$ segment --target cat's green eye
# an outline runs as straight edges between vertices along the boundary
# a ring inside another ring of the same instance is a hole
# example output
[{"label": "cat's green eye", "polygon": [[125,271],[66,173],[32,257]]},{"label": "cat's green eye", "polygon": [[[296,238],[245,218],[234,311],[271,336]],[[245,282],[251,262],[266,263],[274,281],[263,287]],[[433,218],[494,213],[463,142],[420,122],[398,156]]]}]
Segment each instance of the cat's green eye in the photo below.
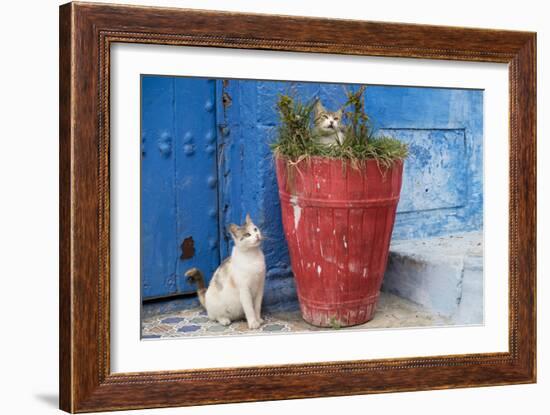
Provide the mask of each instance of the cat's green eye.
[{"label": "cat's green eye", "polygon": [[256,233],[258,230],[258,228],[255,227],[254,230]]},{"label": "cat's green eye", "polygon": [[244,237],[249,237],[252,235],[250,233],[246,233],[245,232]]}]

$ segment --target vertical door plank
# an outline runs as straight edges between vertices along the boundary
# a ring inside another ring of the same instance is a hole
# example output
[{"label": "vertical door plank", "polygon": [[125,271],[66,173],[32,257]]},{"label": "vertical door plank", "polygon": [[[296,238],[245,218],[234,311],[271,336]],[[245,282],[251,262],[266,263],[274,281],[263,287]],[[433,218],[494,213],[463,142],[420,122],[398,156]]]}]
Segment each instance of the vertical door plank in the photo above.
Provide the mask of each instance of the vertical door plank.
[{"label": "vertical door plank", "polygon": [[175,116],[176,144],[175,149],[176,163],[175,186],[176,190],[178,254],[177,263],[177,284],[178,292],[194,291],[195,287],[188,284],[184,275],[185,271],[194,266],[202,270],[206,278],[210,279],[220,261],[219,247],[218,214],[217,134],[216,127],[216,81],[210,79],[178,77],[175,81]]},{"label": "vertical door plank", "polygon": [[141,267],[143,298],[151,298],[175,294],[177,290],[176,279],[176,264],[175,259],[177,254],[175,189],[174,182],[175,167],[174,148],[174,79],[166,77],[143,76],[142,83],[141,192]]}]

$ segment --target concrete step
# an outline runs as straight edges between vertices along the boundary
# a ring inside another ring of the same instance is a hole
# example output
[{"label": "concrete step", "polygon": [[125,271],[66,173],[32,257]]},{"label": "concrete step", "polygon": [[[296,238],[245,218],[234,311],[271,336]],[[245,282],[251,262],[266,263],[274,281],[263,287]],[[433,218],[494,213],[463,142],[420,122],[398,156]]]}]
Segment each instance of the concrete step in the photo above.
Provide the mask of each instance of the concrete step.
[{"label": "concrete step", "polygon": [[450,319],[453,324],[483,324],[483,232],[469,232],[428,239],[397,241],[392,242],[382,290],[407,299]]}]

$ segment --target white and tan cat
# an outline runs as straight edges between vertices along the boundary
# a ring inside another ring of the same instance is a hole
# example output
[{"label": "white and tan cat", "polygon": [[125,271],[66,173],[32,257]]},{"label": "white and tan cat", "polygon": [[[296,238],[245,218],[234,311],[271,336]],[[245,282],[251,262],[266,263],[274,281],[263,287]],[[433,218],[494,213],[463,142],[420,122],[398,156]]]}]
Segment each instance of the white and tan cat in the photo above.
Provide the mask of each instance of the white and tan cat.
[{"label": "white and tan cat", "polygon": [[197,292],[200,303],[206,309],[209,319],[218,321],[221,325],[228,325],[233,321],[246,317],[249,329],[257,329],[263,322],[261,315],[261,310],[264,288],[266,267],[264,255],[261,248],[262,234],[247,213],[245,224],[241,226],[231,224],[229,228],[234,244],[231,255],[222,262],[215,272],[208,287],[206,289],[203,274],[196,268],[189,269],[185,274],[191,281],[197,284]]},{"label": "white and tan cat", "polygon": [[343,114],[343,110],[342,108],[334,112],[329,111],[325,109],[320,100],[317,100],[314,105],[314,127],[313,131],[314,135],[319,142],[326,145],[330,145],[338,143],[342,145],[345,135],[342,120]]}]

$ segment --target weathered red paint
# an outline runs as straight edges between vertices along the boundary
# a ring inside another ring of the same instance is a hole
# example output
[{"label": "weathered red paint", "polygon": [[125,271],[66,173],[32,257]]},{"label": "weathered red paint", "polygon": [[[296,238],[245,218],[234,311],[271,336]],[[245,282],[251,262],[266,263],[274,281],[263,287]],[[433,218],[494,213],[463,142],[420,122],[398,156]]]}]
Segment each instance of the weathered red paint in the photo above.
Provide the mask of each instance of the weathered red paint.
[{"label": "weathered red paint", "polygon": [[396,162],[390,169],[385,169],[372,159],[359,169],[354,169],[348,164],[344,166],[342,161],[322,158],[312,158],[289,166],[285,159],[276,159],[276,167],[284,230],[289,249],[302,315],[305,320],[313,325],[326,327],[358,325],[368,321],[373,317],[387,261],[389,248],[402,181],[403,162]]}]

